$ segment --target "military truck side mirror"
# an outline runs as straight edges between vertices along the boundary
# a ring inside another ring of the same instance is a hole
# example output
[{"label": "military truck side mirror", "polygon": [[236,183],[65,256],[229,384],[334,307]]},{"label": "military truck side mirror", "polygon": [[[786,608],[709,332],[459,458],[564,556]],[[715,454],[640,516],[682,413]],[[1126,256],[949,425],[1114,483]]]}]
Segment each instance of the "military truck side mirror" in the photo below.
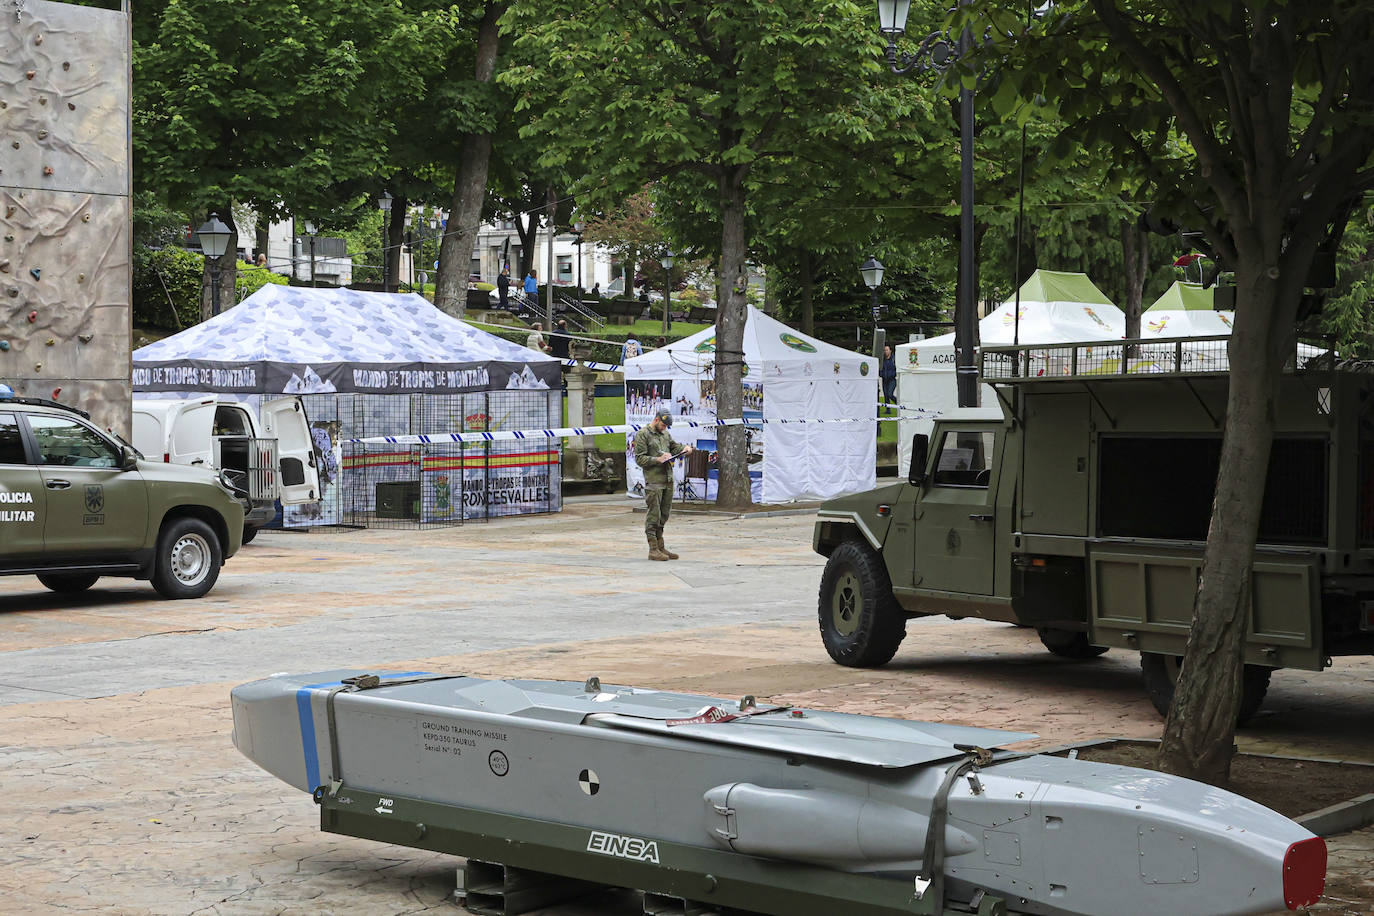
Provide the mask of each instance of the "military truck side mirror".
[{"label": "military truck side mirror", "polygon": [[136,470],[138,466],[138,454],[130,447],[124,444],[121,448],[120,468],[125,471]]},{"label": "military truck side mirror", "polygon": [[908,477],[909,484],[921,486],[926,480],[926,467],[929,437],[924,434],[915,434],[912,439],[911,458]]}]

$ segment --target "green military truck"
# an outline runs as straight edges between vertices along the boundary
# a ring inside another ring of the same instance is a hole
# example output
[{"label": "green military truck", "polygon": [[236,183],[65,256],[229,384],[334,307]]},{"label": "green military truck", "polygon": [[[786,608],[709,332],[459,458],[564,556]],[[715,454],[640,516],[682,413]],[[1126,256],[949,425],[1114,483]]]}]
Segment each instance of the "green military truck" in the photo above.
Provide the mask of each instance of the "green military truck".
[{"label": "green military truck", "polygon": [[[982,379],[996,394],[995,405],[951,411],[937,418],[930,435],[915,434],[908,480],[829,502],[819,510],[812,546],[828,559],[819,591],[819,626],[832,659],[857,668],[883,665],[893,657],[912,618],[934,615],[1002,621],[1034,628],[1051,653],[1085,659],[1114,648],[1139,651],[1146,689],[1159,712],[1166,713],[1189,630],[1218,468],[1228,385],[1226,338],[986,348],[980,356]],[[1374,654],[1374,370],[1300,345],[1281,379],[1276,430],[1253,569],[1241,718],[1257,711],[1275,667],[1321,670],[1337,655]]]},{"label": "green military truck", "polygon": [[223,563],[241,547],[244,512],[240,494],[224,472],[145,461],[135,449],[99,430],[83,411],[49,401],[0,397],[0,575],[34,575],[53,592],[72,593],[90,588],[102,575],[150,579],[156,591],[168,598],[200,598],[213,587]]}]

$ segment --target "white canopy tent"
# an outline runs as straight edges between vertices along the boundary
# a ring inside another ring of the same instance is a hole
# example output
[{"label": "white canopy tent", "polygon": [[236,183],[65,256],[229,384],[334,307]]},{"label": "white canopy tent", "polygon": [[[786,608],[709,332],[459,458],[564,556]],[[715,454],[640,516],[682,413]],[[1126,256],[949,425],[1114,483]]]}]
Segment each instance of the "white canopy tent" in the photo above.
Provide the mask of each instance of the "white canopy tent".
[{"label": "white canopy tent", "polygon": [[[750,472],[755,502],[773,503],[830,498],[876,486],[876,411],[878,380],[876,360],[804,335],[749,305],[744,333],[745,420],[821,419],[861,419],[873,422],[783,424],[771,422],[750,429]],[[647,422],[659,406],[669,406],[676,418],[711,422],[716,418],[715,361],[715,328],[708,328],[685,339],[625,362],[626,416],[631,423]],[[679,494],[688,498],[713,498],[717,472],[704,453],[696,460],[675,463]],[[717,429],[675,425],[671,433],[677,441],[696,444],[705,453],[715,452]],[[627,483],[632,493],[642,492],[643,475],[627,453]]]},{"label": "white canopy tent", "polygon": [[[979,321],[979,346],[998,346],[1120,339],[1124,335],[1125,316],[1083,273],[1036,270],[1020,289],[1019,320],[1014,296]],[[898,345],[893,349],[898,371],[898,402],[901,407],[943,412],[957,407],[955,372],[954,333]],[[900,474],[909,466],[911,435],[931,431],[932,417],[905,414],[899,423],[898,464]],[[983,405],[995,404],[995,396],[989,386],[982,385],[979,398]]]}]

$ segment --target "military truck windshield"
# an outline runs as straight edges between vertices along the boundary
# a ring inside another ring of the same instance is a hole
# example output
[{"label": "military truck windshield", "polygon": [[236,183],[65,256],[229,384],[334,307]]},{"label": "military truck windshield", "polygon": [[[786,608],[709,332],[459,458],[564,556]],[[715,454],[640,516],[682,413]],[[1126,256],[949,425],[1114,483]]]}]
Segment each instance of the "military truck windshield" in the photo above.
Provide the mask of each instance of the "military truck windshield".
[{"label": "military truck windshield", "polygon": [[29,418],[30,427],[39,446],[40,458],[42,464],[78,467],[118,467],[119,455],[110,443],[93,430],[70,419],[33,413]]},{"label": "military truck windshield", "polygon": [[988,457],[992,452],[996,433],[989,431],[947,431],[941,440],[933,482],[934,486],[988,488],[990,479]]},{"label": "military truck windshield", "polygon": [[13,414],[0,414],[0,464],[26,464],[26,458],[16,418]]}]

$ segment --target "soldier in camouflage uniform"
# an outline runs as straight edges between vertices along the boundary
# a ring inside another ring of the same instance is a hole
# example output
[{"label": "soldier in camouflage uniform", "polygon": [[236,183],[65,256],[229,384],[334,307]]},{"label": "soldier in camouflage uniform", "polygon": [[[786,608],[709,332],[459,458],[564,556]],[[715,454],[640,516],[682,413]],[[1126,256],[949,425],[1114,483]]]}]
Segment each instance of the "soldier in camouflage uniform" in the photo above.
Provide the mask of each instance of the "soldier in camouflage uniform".
[{"label": "soldier in camouflage uniform", "polygon": [[694,447],[675,442],[667,432],[672,423],[672,414],[668,408],[660,408],[648,425],[638,431],[633,439],[635,462],[643,469],[646,507],[645,531],[649,546],[648,559],[662,561],[678,559],[678,554],[668,551],[664,545],[663,532],[671,508],[673,479],[671,460],[678,455],[692,453]]}]

